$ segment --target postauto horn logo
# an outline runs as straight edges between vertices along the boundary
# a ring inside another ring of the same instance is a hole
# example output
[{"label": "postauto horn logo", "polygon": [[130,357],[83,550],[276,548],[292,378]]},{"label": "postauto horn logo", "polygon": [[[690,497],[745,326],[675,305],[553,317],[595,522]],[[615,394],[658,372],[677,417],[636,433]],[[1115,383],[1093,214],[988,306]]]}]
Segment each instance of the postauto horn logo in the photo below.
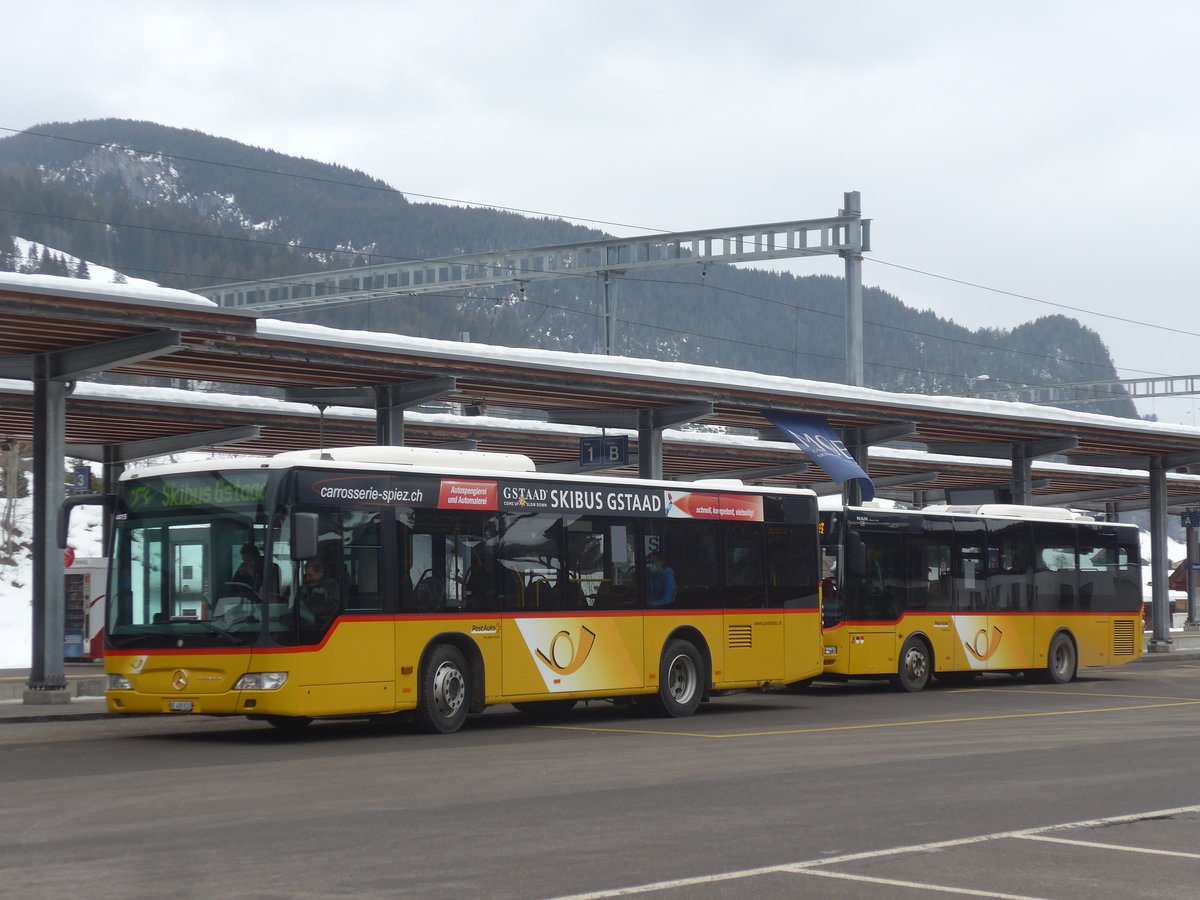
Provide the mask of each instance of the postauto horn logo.
[{"label": "postauto horn logo", "polygon": [[560,630],[551,638],[547,650],[537,649],[536,654],[548,668],[563,676],[569,675],[579,670],[586,661],[596,640],[596,634],[586,627],[581,625],[578,645],[577,647],[568,630]]}]

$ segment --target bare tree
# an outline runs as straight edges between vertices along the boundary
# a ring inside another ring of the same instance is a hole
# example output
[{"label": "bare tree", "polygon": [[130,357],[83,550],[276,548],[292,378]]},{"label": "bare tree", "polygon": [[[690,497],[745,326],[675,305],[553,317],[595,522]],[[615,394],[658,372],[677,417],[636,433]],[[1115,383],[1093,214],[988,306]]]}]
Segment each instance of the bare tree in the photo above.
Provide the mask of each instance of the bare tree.
[{"label": "bare tree", "polygon": [[24,534],[17,516],[18,501],[26,491],[25,475],[28,469],[28,463],[24,461],[23,454],[27,454],[31,450],[27,444],[17,441],[4,444],[5,448],[0,456],[3,467],[3,497],[0,503],[0,563],[11,564],[15,562],[15,556],[19,549],[27,543],[21,540]]}]

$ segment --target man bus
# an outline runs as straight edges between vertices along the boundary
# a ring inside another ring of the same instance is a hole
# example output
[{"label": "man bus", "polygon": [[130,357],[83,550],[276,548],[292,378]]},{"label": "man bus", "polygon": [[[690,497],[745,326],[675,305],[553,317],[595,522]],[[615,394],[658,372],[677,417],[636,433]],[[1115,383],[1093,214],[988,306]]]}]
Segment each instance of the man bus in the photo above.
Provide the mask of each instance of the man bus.
[{"label": "man bus", "polygon": [[[106,638],[107,704],[113,713],[247,715],[283,728],[301,727],[317,717],[411,715],[430,732],[455,732],[469,714],[499,702],[548,713],[591,699],[629,699],[670,716],[689,716],[703,699],[721,692],[802,682],[822,672],[817,498],[810,490],[748,488],[736,483],[685,483],[536,473],[528,457],[401,447],[362,447],[164,466],[124,474],[116,501]],[[652,606],[648,562],[655,553],[670,559],[677,583],[669,601]],[[246,543],[264,548],[263,581],[258,588],[228,577]]]},{"label": "man bus", "polygon": [[993,504],[978,506],[939,506],[916,510],[857,507],[823,512],[825,676],[889,678],[904,691],[921,691],[931,679],[964,680],[985,672],[1020,672],[1059,684],[1073,680],[1078,666],[1106,666],[1132,661],[1142,654],[1140,547],[1137,526],[1104,522],[1064,509]]}]

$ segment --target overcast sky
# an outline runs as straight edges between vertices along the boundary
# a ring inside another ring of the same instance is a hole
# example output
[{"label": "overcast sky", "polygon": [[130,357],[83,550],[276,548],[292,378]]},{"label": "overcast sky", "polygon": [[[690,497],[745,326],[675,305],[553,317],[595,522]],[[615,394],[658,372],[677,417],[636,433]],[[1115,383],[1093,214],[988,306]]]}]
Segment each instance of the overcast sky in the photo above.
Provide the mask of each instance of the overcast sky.
[{"label": "overcast sky", "polygon": [[[1061,311],[1101,334],[1124,378],[1200,374],[1200,323],[1197,319],[1200,108],[1196,94],[1200,4],[1178,0],[1027,0],[861,0],[857,4],[772,0],[741,4],[703,0],[377,2],[288,0],[98,3],[44,0],[22,7],[20,39],[6,41],[5,68],[25,75],[6,90],[0,127],[19,130],[45,123],[109,117],[150,120],[361,170],[420,200],[423,195],[589,220],[618,235],[817,218],[837,214],[845,191],[859,190],[874,242],[863,268],[863,281],[967,326],[1007,327]],[[1166,421],[1196,422],[1197,400],[1141,402]],[[796,273],[843,273],[840,259],[787,262]]]}]

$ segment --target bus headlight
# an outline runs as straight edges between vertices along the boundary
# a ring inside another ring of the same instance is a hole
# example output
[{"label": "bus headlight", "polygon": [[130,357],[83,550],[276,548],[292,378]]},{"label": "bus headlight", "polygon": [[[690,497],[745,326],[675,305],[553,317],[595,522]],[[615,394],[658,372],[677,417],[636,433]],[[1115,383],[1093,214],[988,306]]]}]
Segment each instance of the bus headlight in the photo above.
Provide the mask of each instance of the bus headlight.
[{"label": "bus headlight", "polygon": [[830,646],[826,645],[824,648],[824,656],[832,656],[837,655],[838,649],[836,646]]},{"label": "bus headlight", "polygon": [[234,690],[261,691],[270,691],[280,689],[287,680],[288,672],[263,672],[261,673],[248,673],[239,678],[234,686]]},{"label": "bus headlight", "polygon": [[133,690],[133,685],[124,675],[108,673],[107,676],[107,690],[114,691]]}]

